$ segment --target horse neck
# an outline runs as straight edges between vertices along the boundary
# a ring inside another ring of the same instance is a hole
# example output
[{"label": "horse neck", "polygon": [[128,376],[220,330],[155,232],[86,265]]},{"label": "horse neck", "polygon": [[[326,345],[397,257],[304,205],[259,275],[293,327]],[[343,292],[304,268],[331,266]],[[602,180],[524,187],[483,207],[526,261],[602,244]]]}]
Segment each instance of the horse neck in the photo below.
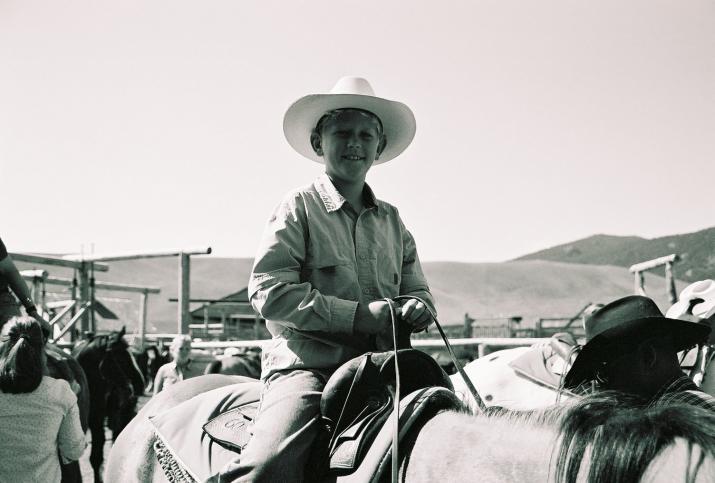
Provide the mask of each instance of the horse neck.
[{"label": "horse neck", "polygon": [[510,421],[446,411],[434,417],[420,430],[408,460],[406,480],[411,482],[430,481],[470,481],[479,474],[480,481],[549,481],[549,464],[557,434],[553,429],[533,424],[516,423]]}]

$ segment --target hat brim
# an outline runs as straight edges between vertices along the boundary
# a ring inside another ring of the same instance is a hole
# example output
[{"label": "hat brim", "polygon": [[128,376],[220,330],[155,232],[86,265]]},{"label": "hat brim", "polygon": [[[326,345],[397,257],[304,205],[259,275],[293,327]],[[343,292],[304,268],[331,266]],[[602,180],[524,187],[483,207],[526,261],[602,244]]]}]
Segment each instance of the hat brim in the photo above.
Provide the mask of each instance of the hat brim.
[{"label": "hat brim", "polygon": [[708,325],[700,323],[664,317],[648,317],[627,322],[607,330],[595,336],[583,346],[571,368],[564,378],[564,387],[569,390],[595,378],[597,368],[602,362],[606,362],[631,349],[640,342],[650,337],[659,336],[671,337],[676,352],[686,349],[706,340],[711,329]]},{"label": "hat brim", "polygon": [[299,153],[305,157],[324,165],[323,157],[317,155],[313,149],[310,140],[312,132],[320,118],[327,112],[332,110],[350,108],[359,109],[371,112],[380,118],[387,142],[385,149],[373,164],[377,165],[393,159],[403,152],[413,140],[416,130],[416,123],[414,115],[408,106],[402,103],[373,96],[350,94],[316,94],[302,97],[290,106],[285,115],[283,125],[284,134],[289,144]]}]

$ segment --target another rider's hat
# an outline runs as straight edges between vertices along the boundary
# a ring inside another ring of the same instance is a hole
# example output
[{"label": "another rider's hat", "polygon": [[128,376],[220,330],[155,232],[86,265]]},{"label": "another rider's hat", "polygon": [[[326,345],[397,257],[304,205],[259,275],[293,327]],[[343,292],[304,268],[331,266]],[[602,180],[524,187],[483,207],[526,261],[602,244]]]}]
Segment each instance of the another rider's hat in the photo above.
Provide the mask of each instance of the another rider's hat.
[{"label": "another rider's hat", "polygon": [[403,152],[413,140],[416,129],[416,121],[411,109],[403,103],[375,96],[373,88],[366,79],[358,77],[342,77],[335,85],[329,93],[307,95],[294,102],[285,113],[283,127],[285,136],[290,145],[299,153],[307,158],[320,163],[324,163],[323,158],[315,153],[310,141],[312,132],[323,115],[332,110],[350,108],[364,110],[374,114],[380,119],[387,142],[386,146],[374,164],[379,164],[391,160]]},{"label": "another rider's hat", "polygon": [[707,339],[711,329],[706,325],[695,322],[670,318],[663,315],[653,300],[647,297],[635,295],[622,298],[608,304],[596,311],[585,322],[586,342],[564,380],[564,387],[570,389],[595,378],[596,372],[600,365],[634,349],[639,342],[651,338],[667,338],[671,340],[675,351],[687,349]]},{"label": "another rider's hat", "polygon": [[[670,307],[666,313],[666,317],[703,323],[715,328],[715,281],[711,279],[707,279],[692,283],[682,290],[678,301]],[[711,332],[708,344],[715,344],[715,331]]]}]

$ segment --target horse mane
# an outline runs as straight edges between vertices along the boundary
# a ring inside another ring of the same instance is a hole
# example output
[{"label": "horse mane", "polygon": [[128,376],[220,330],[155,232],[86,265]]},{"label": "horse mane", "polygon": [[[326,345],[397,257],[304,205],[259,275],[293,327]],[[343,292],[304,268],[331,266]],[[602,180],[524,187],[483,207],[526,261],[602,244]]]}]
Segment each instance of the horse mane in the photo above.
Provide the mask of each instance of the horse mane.
[{"label": "horse mane", "polygon": [[[694,481],[706,457],[715,458],[715,414],[705,409],[683,403],[672,403],[645,407],[642,400],[625,394],[608,391],[604,391],[564,405],[526,412],[510,411],[495,411],[487,417],[506,420],[515,424],[527,424],[551,427],[557,430],[558,446],[552,460],[556,483],[576,483],[583,461],[588,458],[588,483],[606,481],[616,483],[640,481],[650,464],[662,450],[676,443],[677,438],[687,443],[689,459],[697,456],[693,470],[686,478],[688,482]],[[700,452],[695,451],[696,446],[700,448]]]},{"label": "horse mane", "polygon": [[115,330],[107,333],[94,334],[88,339],[82,340],[78,346],[81,350],[95,349],[104,350],[111,346],[118,345],[125,349],[129,349],[129,345],[123,336],[123,332]]}]

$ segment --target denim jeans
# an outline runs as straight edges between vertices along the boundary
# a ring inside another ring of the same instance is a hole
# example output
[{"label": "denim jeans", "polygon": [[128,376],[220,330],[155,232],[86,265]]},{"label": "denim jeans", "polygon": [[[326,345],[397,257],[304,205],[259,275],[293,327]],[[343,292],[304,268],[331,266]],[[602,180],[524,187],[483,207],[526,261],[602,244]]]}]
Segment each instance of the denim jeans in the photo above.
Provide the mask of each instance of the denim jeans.
[{"label": "denim jeans", "polygon": [[253,424],[251,439],[239,457],[224,468],[216,475],[210,478],[209,482],[269,482],[282,483],[302,482],[304,478],[304,469],[320,427],[320,398],[327,379],[325,373],[314,371],[293,369],[274,373],[267,378],[262,389],[257,415]]}]

